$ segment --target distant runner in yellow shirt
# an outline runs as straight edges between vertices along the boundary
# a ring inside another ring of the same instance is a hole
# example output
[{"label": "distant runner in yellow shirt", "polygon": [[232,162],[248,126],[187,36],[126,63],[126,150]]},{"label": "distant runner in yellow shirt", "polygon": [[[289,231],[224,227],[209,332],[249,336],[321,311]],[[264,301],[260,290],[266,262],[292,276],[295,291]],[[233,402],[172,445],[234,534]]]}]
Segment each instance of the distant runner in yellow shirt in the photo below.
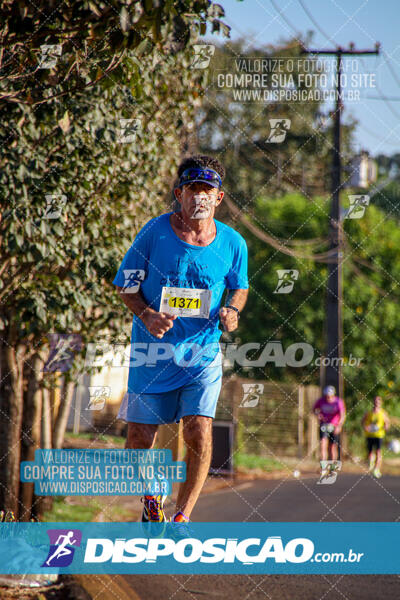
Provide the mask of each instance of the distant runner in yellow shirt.
[{"label": "distant runner in yellow shirt", "polygon": [[390,424],[389,418],[387,414],[382,408],[382,401],[381,397],[377,396],[374,399],[374,405],[373,410],[367,411],[364,416],[362,423],[366,438],[368,453],[369,465],[369,469],[373,476],[377,478],[381,477],[382,451],[382,443]]}]

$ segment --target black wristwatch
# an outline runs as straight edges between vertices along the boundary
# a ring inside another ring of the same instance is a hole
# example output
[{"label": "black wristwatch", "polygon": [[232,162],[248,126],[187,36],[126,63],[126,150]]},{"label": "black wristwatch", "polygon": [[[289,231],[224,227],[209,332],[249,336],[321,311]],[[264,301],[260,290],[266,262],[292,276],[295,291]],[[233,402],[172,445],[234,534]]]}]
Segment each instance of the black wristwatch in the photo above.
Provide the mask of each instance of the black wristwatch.
[{"label": "black wristwatch", "polygon": [[225,306],[225,308],[235,310],[237,314],[237,317],[239,320],[240,316],[240,311],[235,307],[230,305],[226,305],[228,306]]}]

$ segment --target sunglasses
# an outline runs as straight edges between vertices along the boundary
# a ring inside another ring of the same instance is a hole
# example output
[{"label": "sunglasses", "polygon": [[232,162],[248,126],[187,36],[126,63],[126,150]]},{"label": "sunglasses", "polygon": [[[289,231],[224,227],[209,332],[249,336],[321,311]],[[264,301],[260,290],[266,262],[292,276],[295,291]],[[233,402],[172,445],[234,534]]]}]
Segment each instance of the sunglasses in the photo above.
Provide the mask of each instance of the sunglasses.
[{"label": "sunglasses", "polygon": [[222,181],[219,175],[216,171],[210,169],[192,168],[187,168],[182,174],[179,181],[179,187],[191,182],[200,181],[207,183],[216,187],[222,187]]}]

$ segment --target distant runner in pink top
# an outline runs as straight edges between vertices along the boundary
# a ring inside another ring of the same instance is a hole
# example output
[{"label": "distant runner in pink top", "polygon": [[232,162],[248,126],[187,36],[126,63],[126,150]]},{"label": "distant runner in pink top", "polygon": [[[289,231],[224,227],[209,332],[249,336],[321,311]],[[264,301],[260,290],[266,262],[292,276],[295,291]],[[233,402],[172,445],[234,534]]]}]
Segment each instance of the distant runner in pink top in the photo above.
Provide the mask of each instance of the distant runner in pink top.
[{"label": "distant runner in pink top", "polygon": [[313,413],[318,416],[320,423],[320,446],[321,460],[327,460],[329,451],[329,460],[337,460],[338,454],[338,446],[340,443],[340,435],[346,416],[346,410],[344,401],[335,395],[335,389],[332,385],[323,389],[324,395],[316,401],[313,407]]}]

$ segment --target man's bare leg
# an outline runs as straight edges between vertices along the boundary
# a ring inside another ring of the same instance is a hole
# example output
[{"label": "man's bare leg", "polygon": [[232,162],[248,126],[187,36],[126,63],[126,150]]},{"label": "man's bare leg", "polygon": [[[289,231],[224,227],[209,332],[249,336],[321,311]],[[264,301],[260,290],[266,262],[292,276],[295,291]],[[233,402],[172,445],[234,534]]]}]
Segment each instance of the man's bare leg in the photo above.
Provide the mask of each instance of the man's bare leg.
[{"label": "man's bare leg", "polygon": [[183,417],[183,435],[186,446],[186,481],[181,484],[178,495],[176,507],[176,512],[180,511],[189,518],[203,486],[208,474],[211,461],[212,449],[212,418],[197,415]]},{"label": "man's bare leg", "polygon": [[125,445],[125,449],[151,449],[154,445],[156,438],[157,430],[159,425],[144,424],[140,423],[128,422],[128,428],[127,437]]},{"label": "man's bare leg", "polygon": [[[132,422],[129,422],[125,448],[130,449],[151,449],[154,445],[157,433],[158,425],[144,424]],[[165,515],[163,511],[163,502],[158,501],[159,492],[155,495],[144,495],[143,501],[145,505],[143,509],[142,521],[149,522],[157,522],[166,521]],[[157,510],[153,504],[152,512],[149,512],[149,504],[156,501]]]}]

